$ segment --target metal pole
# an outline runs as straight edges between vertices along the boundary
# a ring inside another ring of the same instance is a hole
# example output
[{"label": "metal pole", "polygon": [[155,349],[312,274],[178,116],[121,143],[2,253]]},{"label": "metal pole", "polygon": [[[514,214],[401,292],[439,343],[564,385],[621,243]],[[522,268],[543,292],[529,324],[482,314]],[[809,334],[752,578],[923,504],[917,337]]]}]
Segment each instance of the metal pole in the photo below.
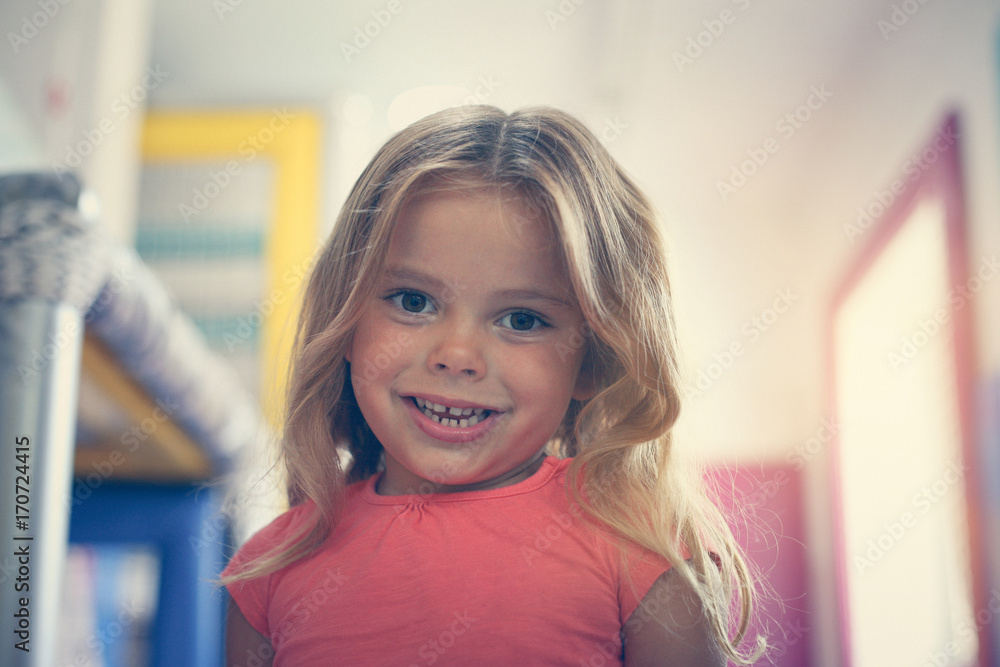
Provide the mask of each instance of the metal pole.
[{"label": "metal pole", "polygon": [[[65,500],[71,481],[82,326],[80,313],[72,306],[32,300],[18,303],[0,302],[0,476],[0,545],[4,551],[5,577],[0,593],[2,652],[7,654],[4,665],[53,665],[55,636],[67,543],[69,511]],[[42,360],[37,371],[30,365],[33,358]],[[47,342],[55,331],[58,343]]]},{"label": "metal pole", "polygon": [[50,667],[54,662],[68,533],[69,505],[83,329],[83,315],[105,279],[101,244],[92,221],[79,213],[80,185],[74,178],[41,174],[0,178],[0,555],[0,665],[15,667]]}]

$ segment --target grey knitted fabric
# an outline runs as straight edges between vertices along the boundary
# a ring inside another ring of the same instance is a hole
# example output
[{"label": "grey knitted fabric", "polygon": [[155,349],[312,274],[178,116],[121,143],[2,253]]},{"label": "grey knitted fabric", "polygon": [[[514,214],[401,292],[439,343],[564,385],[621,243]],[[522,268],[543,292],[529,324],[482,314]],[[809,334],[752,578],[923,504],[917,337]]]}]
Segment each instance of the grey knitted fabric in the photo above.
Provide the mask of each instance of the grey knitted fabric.
[{"label": "grey knitted fabric", "polygon": [[100,339],[126,371],[173,421],[202,446],[217,473],[229,469],[236,454],[256,441],[265,429],[254,397],[243,387],[231,366],[211,350],[189,317],[179,309],[167,290],[133,250],[107,239],[97,221],[81,212],[82,188],[73,175],[26,174],[0,177],[0,300],[35,299],[71,304],[81,312],[88,332]]},{"label": "grey knitted fabric", "polygon": [[128,373],[154,397],[159,399],[161,408],[203,447],[218,472],[226,470],[235,454],[258,437],[262,424],[255,399],[241,383],[232,366],[209,348],[203,336],[187,314],[181,311],[171,295],[157,277],[131,248],[112,246],[109,261],[110,279],[85,315],[88,330],[97,336],[116,357]]},{"label": "grey knitted fabric", "polygon": [[53,174],[41,173],[0,177],[0,300],[31,298],[72,305],[82,312],[86,311],[108,278],[108,246],[95,221],[84,216],[77,207],[82,187],[73,175],[58,177]]}]

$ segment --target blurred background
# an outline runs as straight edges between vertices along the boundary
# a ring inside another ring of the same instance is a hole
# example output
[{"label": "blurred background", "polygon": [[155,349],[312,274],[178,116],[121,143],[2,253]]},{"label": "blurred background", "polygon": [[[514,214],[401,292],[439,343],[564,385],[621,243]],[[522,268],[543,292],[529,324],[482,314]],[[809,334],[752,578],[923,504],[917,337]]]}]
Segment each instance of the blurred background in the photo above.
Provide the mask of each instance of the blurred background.
[{"label": "blurred background", "polygon": [[[0,172],[73,171],[101,200],[101,223],[119,243],[135,248],[218,356],[224,357],[273,421],[297,291],[350,186],[380,144],[411,121],[442,107],[480,102],[510,110],[544,103],[579,116],[650,195],[663,218],[688,387],[676,438],[720,485],[724,503],[735,503],[734,526],[772,592],[758,623],[776,648],[760,665],[1000,665],[1000,279],[1000,114],[997,106],[999,3],[993,1],[877,0],[873,2],[522,0],[500,3],[375,0],[341,3],[294,0],[6,0],[0,7]],[[157,546],[89,548],[81,535],[66,570],[73,614],[62,664],[149,664],[157,597],[169,593],[157,572]],[[103,458],[79,454],[130,429],[128,419],[84,391],[77,434],[77,484]],[[109,561],[117,564],[119,601],[99,605]],[[155,471],[130,478],[162,485]]]}]

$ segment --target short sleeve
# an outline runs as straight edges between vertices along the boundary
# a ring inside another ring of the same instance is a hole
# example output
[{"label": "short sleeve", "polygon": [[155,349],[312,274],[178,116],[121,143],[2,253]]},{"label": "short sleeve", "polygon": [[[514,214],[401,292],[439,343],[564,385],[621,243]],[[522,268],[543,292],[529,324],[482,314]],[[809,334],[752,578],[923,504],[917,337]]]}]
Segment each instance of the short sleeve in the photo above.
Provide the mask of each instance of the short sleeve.
[{"label": "short sleeve", "polygon": [[[659,554],[630,540],[625,542],[624,558],[621,550],[617,545],[622,539],[611,527],[592,524],[597,530],[600,542],[610,565],[612,578],[617,586],[620,620],[623,627],[657,579],[673,566],[668,560]],[[584,469],[581,469],[580,481],[580,493],[586,498],[588,494],[584,480]],[[681,555],[686,559],[690,557],[688,550],[681,544]]]},{"label": "short sleeve", "polygon": [[650,550],[630,542],[627,547],[625,556],[627,564],[626,568],[618,559],[618,583],[620,620],[623,627],[657,579],[672,566],[670,562],[662,556]]},{"label": "short sleeve", "polygon": [[[296,529],[308,514],[304,505],[299,505],[283,513],[252,536],[236,553],[222,572],[222,577],[231,576],[238,573],[249,563],[268,552],[281,542],[289,532]],[[269,606],[274,572],[260,577],[232,582],[226,586],[231,597],[252,627],[265,636],[270,636],[267,611]]]}]

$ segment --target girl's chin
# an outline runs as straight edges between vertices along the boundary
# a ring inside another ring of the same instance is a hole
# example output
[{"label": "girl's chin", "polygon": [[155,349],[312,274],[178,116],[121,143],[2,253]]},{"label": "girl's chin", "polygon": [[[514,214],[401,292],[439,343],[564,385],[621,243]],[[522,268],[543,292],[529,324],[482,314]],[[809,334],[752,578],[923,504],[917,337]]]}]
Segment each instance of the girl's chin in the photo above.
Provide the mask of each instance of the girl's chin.
[{"label": "girl's chin", "polygon": [[405,494],[447,491],[453,486],[462,486],[475,484],[488,478],[471,470],[464,470],[461,465],[453,461],[443,460],[438,464],[434,462],[426,462],[422,465],[405,466],[397,461],[391,463],[387,461],[386,474],[380,487],[395,489],[396,493]]},{"label": "girl's chin", "polygon": [[[534,474],[545,457],[545,453],[541,449],[522,464],[502,466],[500,472],[483,467],[483,462],[478,462],[463,466],[452,461],[442,461],[440,465],[433,465],[420,466],[418,470],[407,470],[406,477],[410,479],[409,487],[417,489],[419,493],[434,492],[444,493],[498,488],[514,484]],[[400,486],[408,486],[405,480]],[[444,469],[448,471],[447,475],[443,474]]]},{"label": "girl's chin", "polygon": [[449,474],[445,475],[432,469],[425,470],[423,474],[418,475],[422,484],[438,487],[446,491],[451,489],[451,487],[457,487],[473,485],[491,480],[491,475],[477,474],[472,471],[464,471],[451,468]]}]

